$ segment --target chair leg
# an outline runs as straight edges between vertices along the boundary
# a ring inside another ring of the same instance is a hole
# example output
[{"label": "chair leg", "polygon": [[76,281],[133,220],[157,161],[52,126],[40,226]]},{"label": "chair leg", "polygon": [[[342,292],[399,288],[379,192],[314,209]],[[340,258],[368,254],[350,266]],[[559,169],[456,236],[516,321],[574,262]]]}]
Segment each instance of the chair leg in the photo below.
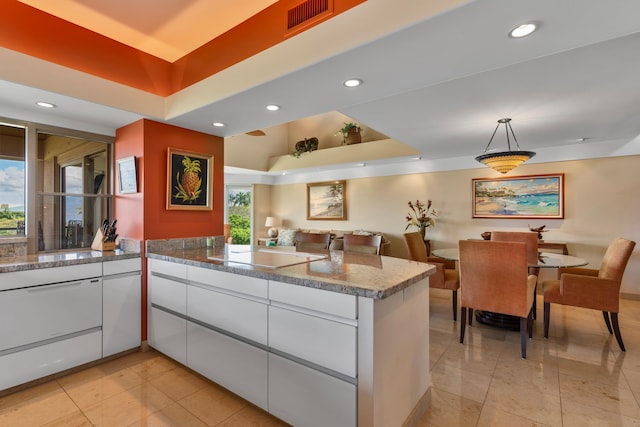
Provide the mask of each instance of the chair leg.
[{"label": "chair leg", "polygon": [[614,334],[613,333],[608,312],[604,311],[602,312],[604,319],[605,323],[610,334]]},{"label": "chair leg", "polygon": [[528,325],[530,314],[529,316],[525,318],[525,317],[520,318],[520,324],[521,346],[521,350],[522,358],[526,360],[526,354],[527,332],[527,323]]},{"label": "chair leg", "polygon": [[533,296],[534,296],[532,309],[533,313],[533,319],[537,319],[537,313],[536,315],[537,309],[537,297],[536,299],[537,293],[537,282],[536,285],[534,287]]},{"label": "chair leg", "polygon": [[616,338],[621,350],[621,351],[625,352],[626,350],[623,343],[619,327],[618,318],[618,313],[610,313],[613,327]]},{"label": "chair leg", "polygon": [[452,295],[452,299],[453,315],[453,319],[455,323],[457,320],[457,290],[453,290]]},{"label": "chair leg", "polygon": [[465,333],[466,321],[467,310],[466,307],[461,307],[461,313],[460,334],[460,343],[463,343]]},{"label": "chair leg", "polygon": [[543,305],[544,307],[544,338],[548,338],[549,331],[550,315],[550,303],[546,302],[545,301]]},{"label": "chair leg", "polygon": [[470,326],[472,325],[473,313],[473,309],[470,308],[469,310],[468,325]]},{"label": "chair leg", "polygon": [[529,339],[532,339],[532,332],[533,324],[534,314],[533,307],[529,314],[527,318],[527,323],[528,335]]}]

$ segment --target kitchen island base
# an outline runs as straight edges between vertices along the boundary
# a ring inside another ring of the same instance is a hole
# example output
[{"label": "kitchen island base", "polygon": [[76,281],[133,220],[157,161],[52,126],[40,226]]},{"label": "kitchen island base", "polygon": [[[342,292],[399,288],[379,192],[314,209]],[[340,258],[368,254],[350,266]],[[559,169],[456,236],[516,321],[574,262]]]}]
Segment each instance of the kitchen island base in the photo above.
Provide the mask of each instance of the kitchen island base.
[{"label": "kitchen island base", "polygon": [[[270,271],[268,276],[236,274],[220,269],[218,264],[170,262],[158,259],[149,259],[149,345],[287,422],[297,426],[398,426],[411,424],[423,414],[429,399],[429,366],[428,273],[402,288],[382,298],[370,298],[361,295],[287,283],[287,273],[309,267],[295,266]],[[388,259],[389,264],[406,263],[406,260]]]}]

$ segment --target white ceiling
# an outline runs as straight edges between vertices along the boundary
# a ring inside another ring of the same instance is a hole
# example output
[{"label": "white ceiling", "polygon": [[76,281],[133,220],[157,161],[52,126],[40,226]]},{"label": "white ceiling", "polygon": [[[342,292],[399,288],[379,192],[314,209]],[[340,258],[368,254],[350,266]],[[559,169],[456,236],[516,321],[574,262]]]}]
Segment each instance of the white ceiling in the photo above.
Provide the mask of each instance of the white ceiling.
[{"label": "white ceiling", "polygon": [[[144,117],[224,137],[264,128],[335,110],[421,151],[430,169],[454,168],[456,164],[471,166],[474,157],[483,151],[499,118],[510,117],[521,148],[539,152],[534,161],[551,161],[587,155],[640,154],[640,3],[636,0],[616,0],[615,5],[599,0],[479,0],[470,2],[409,0],[369,0],[339,16],[165,99],[111,83],[0,48],[0,117],[18,118],[114,135],[115,129]],[[537,21],[541,28],[528,38],[515,40],[507,37],[508,30],[525,21]],[[60,106],[52,111],[34,111],[33,101],[47,98]],[[340,83],[349,76],[365,80],[359,89],[345,89]],[[268,102],[283,106],[276,114],[263,110]],[[505,140],[497,136],[491,148],[504,148]],[[212,120],[228,124],[223,130],[211,127]],[[111,4],[127,10],[129,4],[114,0]]]}]

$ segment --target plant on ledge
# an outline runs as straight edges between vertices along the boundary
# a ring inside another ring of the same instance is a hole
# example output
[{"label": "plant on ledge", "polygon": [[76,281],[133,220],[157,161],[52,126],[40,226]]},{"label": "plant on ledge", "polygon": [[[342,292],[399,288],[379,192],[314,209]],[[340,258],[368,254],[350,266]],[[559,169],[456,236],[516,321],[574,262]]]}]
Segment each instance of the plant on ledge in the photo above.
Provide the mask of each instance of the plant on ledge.
[{"label": "plant on ledge", "polygon": [[296,143],[294,151],[290,155],[294,157],[299,158],[302,153],[314,151],[318,149],[319,142],[317,137],[313,137],[308,139],[306,138],[303,140]]},{"label": "plant on ledge", "polygon": [[360,133],[361,129],[357,123],[349,122],[345,122],[344,125],[335,135],[342,135],[343,140],[342,145],[352,144],[361,142],[361,137]]},{"label": "plant on ledge", "polygon": [[438,215],[437,211],[432,208],[432,201],[428,200],[426,205],[418,200],[414,203],[410,201],[408,203],[410,210],[405,218],[407,223],[405,231],[410,227],[417,227],[420,234],[425,241],[427,227],[435,226],[435,219]]}]

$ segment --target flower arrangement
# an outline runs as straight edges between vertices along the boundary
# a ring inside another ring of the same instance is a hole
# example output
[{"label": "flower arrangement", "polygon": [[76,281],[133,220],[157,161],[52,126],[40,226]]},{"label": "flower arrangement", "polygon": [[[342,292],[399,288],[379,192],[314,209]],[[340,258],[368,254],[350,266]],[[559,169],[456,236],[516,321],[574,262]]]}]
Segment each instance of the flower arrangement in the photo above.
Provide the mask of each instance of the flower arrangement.
[{"label": "flower arrangement", "polygon": [[410,209],[406,217],[407,224],[405,228],[405,232],[410,227],[417,227],[419,232],[424,239],[426,236],[426,229],[431,226],[435,226],[435,219],[438,215],[437,211],[432,208],[432,201],[428,200],[426,205],[419,200],[418,199],[415,203],[409,200],[408,205]]}]

